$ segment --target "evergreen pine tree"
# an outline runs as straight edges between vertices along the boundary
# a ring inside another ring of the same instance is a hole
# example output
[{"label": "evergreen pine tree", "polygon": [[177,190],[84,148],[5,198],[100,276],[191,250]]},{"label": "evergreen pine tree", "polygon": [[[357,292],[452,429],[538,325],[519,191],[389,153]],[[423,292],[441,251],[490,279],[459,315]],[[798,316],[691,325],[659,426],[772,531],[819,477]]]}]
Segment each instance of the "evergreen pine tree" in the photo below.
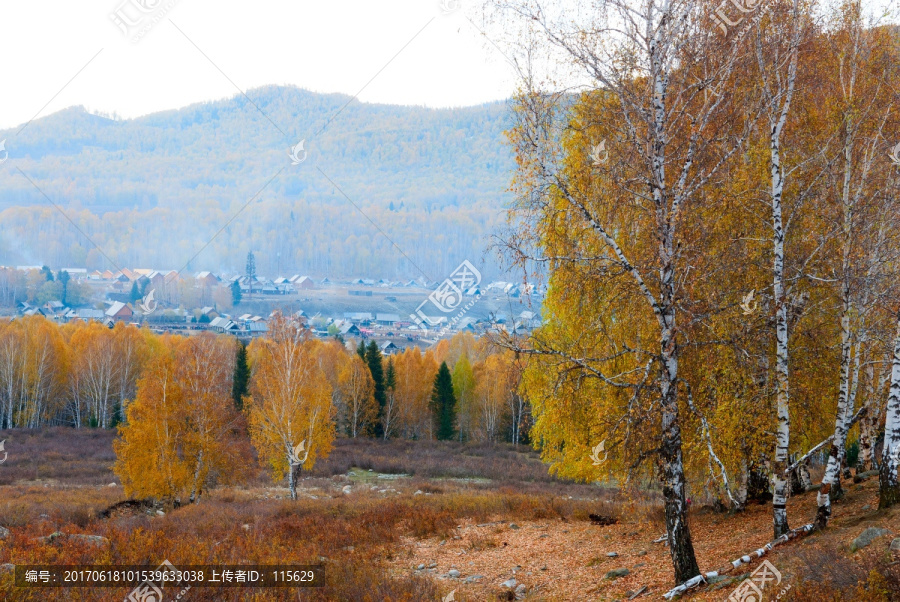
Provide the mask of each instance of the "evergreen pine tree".
[{"label": "evergreen pine tree", "polygon": [[235,408],[241,412],[243,405],[243,397],[249,393],[250,368],[249,367],[247,349],[245,344],[239,341],[239,345],[236,356],[236,360],[233,378],[233,388],[232,392]]},{"label": "evergreen pine tree", "polygon": [[436,439],[441,440],[452,440],[454,436],[454,429],[456,406],[451,375],[446,362],[442,362],[434,382],[431,401],[436,427]]},{"label": "evergreen pine tree", "polygon": [[373,339],[365,350],[365,360],[369,367],[374,383],[374,396],[378,406],[378,412],[375,424],[375,437],[382,438],[384,433],[383,428],[383,419],[386,402],[384,371],[382,360],[382,354],[376,342]]},{"label": "evergreen pine tree", "polygon": [[357,349],[357,352],[361,359],[366,360],[366,347],[364,341],[361,340]]},{"label": "evergreen pine tree", "polygon": [[57,274],[57,279],[62,285],[61,296],[60,300],[65,306],[67,302],[68,284],[70,280],[70,276],[68,272],[64,270],[60,270]]},{"label": "evergreen pine tree", "polygon": [[234,280],[231,286],[231,290],[232,300],[233,306],[237,306],[241,302],[242,298],[242,294],[238,280]]},{"label": "evergreen pine tree", "polygon": [[130,293],[130,299],[133,304],[142,298],[142,297],[136,281],[132,285]]}]

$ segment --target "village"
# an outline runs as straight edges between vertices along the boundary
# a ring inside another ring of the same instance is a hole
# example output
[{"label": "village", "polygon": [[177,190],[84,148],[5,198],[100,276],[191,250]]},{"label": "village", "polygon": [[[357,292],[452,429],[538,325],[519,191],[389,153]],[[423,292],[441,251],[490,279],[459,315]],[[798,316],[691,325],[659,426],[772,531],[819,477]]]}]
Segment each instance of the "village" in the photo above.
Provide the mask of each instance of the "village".
[{"label": "village", "polygon": [[[459,307],[449,316],[439,315],[426,321],[414,313],[443,283],[423,280],[391,281],[385,279],[359,278],[348,280],[317,279],[299,274],[274,278],[202,271],[191,274],[144,268],[92,271],[82,268],[62,268],[55,272],[44,266],[0,267],[0,279],[9,299],[15,300],[15,308],[6,307],[9,317],[39,314],[59,324],[77,320],[101,322],[111,328],[118,322],[148,327],[156,333],[195,334],[206,331],[232,335],[246,341],[267,334],[269,320],[278,312],[302,322],[314,335],[322,338],[337,337],[343,340],[375,340],[386,356],[411,346],[424,349],[461,331],[480,336],[494,331],[526,336],[540,324],[539,303],[547,288],[499,281],[458,291]],[[34,292],[36,280],[41,285],[65,280],[65,290],[52,299]]]}]

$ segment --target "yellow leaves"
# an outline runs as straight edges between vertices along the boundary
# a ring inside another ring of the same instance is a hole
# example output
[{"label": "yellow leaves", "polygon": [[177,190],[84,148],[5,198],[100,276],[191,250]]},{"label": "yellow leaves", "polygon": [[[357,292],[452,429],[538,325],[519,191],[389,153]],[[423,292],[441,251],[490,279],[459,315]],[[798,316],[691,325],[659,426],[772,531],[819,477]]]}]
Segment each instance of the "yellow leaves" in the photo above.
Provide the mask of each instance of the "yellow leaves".
[{"label": "yellow leaves", "polygon": [[211,474],[226,482],[237,480],[244,473],[248,451],[241,437],[242,419],[234,409],[231,397],[231,379],[235,344],[233,339],[204,334],[196,337],[165,341],[172,346],[151,359],[138,383],[136,398],[126,410],[127,423],[119,427],[120,438],[113,444],[118,458],[114,468],[128,494],[143,497],[181,498],[201,495]]},{"label": "yellow leaves", "polygon": [[304,444],[303,468],[312,468],[317,457],[329,455],[334,437],[334,413],[331,386],[316,357],[316,351],[322,346],[308,339],[305,333],[295,324],[278,315],[270,324],[271,339],[258,339],[248,348],[254,364],[251,385],[252,397],[246,406],[251,438],[259,454],[260,460],[271,467],[274,479],[281,478],[290,468],[292,456],[298,457],[296,450],[300,443]]}]

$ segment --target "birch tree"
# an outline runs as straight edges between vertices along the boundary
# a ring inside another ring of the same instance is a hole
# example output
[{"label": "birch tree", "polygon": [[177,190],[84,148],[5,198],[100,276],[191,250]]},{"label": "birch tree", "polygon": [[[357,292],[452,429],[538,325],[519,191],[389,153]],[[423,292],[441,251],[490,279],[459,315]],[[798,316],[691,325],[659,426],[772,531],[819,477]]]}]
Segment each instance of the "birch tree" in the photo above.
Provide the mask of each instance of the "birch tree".
[{"label": "birch tree", "polygon": [[816,526],[824,529],[831,514],[831,500],[842,495],[840,480],[846,453],[845,447],[851,419],[854,415],[863,355],[870,355],[869,343],[877,323],[878,308],[888,302],[896,291],[891,266],[896,264],[898,250],[895,215],[898,208],[883,191],[890,168],[882,143],[885,125],[889,123],[893,111],[891,92],[885,85],[894,70],[891,58],[892,39],[876,28],[866,25],[861,5],[857,1],[842,5],[837,24],[830,36],[833,56],[835,110],[836,138],[839,142],[832,185],[840,218],[837,226],[840,262],[835,271],[838,288],[841,360],[839,378],[840,383],[829,455],[818,499]]},{"label": "birch tree", "polygon": [[[515,58],[523,77],[511,139],[516,151],[519,168],[515,184],[518,202],[510,219],[515,228],[505,243],[517,263],[547,262],[550,271],[571,265],[571,277],[592,282],[594,293],[614,295],[613,319],[632,323],[628,310],[649,321],[634,326],[637,342],[609,337],[608,324],[580,319],[583,330],[566,349],[557,345],[548,337],[535,337],[529,350],[510,342],[522,353],[551,357],[563,379],[576,373],[620,392],[628,412],[642,402],[647,423],[653,425],[656,442],[644,450],[622,450],[636,457],[637,464],[655,457],[663,490],[669,549],[677,581],[685,581],[699,575],[686,514],[686,485],[682,439],[679,362],[683,351],[678,317],[691,250],[689,230],[704,203],[703,188],[745,139],[747,111],[734,112],[730,90],[739,56],[741,35],[721,37],[703,4],[678,0],[662,3],[615,0],[566,6],[565,16],[559,6],[527,0],[496,3],[525,30],[522,40],[549,42],[549,52],[564,56],[567,66],[591,83],[579,100],[585,111],[574,118],[569,97],[535,76],[534,61],[545,49],[526,45]],[[586,336],[595,336],[609,343],[598,357],[586,354]],[[574,297],[568,303],[584,303],[587,299]]]},{"label": "birch tree", "polygon": [[317,457],[328,457],[334,437],[334,408],[331,402],[331,389],[327,379],[315,357],[315,345],[302,325],[277,314],[270,323],[270,338],[254,340],[249,350],[253,361],[251,384],[252,397],[245,409],[248,415],[250,435],[262,462],[269,466],[275,479],[281,479],[287,474],[291,499],[297,500],[297,476],[302,467],[311,468]]}]

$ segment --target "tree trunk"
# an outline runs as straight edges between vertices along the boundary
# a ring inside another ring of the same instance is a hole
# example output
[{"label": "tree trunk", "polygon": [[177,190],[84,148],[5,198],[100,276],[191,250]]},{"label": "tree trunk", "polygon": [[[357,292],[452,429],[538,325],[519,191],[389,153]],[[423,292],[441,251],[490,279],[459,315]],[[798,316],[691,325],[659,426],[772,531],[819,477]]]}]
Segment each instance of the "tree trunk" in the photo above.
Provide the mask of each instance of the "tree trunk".
[{"label": "tree trunk", "polygon": [[850,329],[850,311],[849,290],[845,284],[842,291],[843,301],[843,309],[841,321],[841,351],[840,384],[833,438],[821,487],[817,499],[818,506],[816,515],[815,524],[817,529],[824,529],[831,515],[831,499],[838,499],[842,494],[840,483],[840,470],[845,454],[844,444],[847,433],[847,415],[850,393],[852,343]]},{"label": "tree trunk", "polygon": [[880,471],[879,510],[887,508],[900,502],[900,480],[898,480],[898,452],[900,452],[900,312],[898,312],[897,334],[895,338],[891,370],[890,390],[887,405],[885,420],[885,433]]},{"label": "tree trunk", "polygon": [[297,493],[296,489],[297,485],[297,474],[299,465],[290,462],[289,467],[289,484],[290,494],[291,500],[297,500]]},{"label": "tree trunk", "polygon": [[785,236],[782,220],[782,204],[783,182],[781,170],[779,142],[773,129],[772,140],[772,200],[774,241],[774,292],[776,343],[776,403],[777,421],[775,455],[773,467],[773,515],[774,537],[777,538],[789,531],[786,507],[788,484],[785,472],[787,465],[790,431],[789,400],[788,341],[788,319],[784,283],[784,242]]},{"label": "tree trunk", "polygon": [[[665,512],[669,549],[675,572],[675,580],[680,583],[688,580],[700,574],[691,539],[687,518],[686,496],[681,434],[678,410],[677,391],[678,350],[674,337],[674,329],[668,327],[663,330],[661,339],[663,366],[661,373],[662,440],[660,454]],[[663,315],[664,323],[668,326],[674,325],[674,308],[670,305]]]}]

